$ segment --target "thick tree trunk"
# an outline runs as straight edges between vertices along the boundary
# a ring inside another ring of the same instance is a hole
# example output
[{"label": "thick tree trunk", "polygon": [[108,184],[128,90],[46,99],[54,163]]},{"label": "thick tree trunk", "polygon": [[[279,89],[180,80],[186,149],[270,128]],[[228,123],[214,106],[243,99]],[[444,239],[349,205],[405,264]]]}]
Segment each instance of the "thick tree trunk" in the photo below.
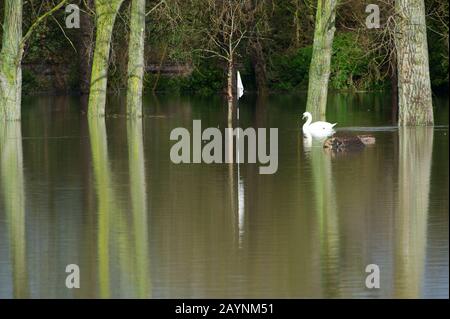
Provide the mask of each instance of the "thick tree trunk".
[{"label": "thick tree trunk", "polygon": [[20,120],[21,116],[21,97],[22,75],[21,66],[22,52],[20,44],[22,40],[22,0],[5,0],[3,30],[2,45],[2,49],[0,53],[0,120]]},{"label": "thick tree trunk", "polygon": [[105,116],[105,111],[108,69],[112,32],[116,17],[123,0],[96,0],[95,4],[96,8],[96,34],[94,54],[92,67],[89,102],[89,108],[88,112],[90,116]]},{"label": "thick tree trunk", "polygon": [[398,74],[399,116],[399,126],[418,125],[433,125],[433,119],[432,98],[429,69],[427,38],[425,16],[424,0],[397,0],[395,6],[398,19],[397,23],[398,27],[395,38],[397,52]]},{"label": "thick tree trunk", "polygon": [[92,41],[93,43],[94,24],[93,17],[86,11],[93,8],[93,0],[83,0],[80,2],[85,4],[88,8],[84,8],[87,10],[80,10],[80,27],[79,32],[77,32],[78,37],[77,42],[77,49],[79,61],[80,83],[80,87],[79,87],[81,95],[89,94],[90,85],[90,81],[92,62],[93,48]]},{"label": "thick tree trunk", "polygon": [[128,62],[128,72],[127,95],[127,111],[129,116],[134,117],[142,117],[142,95],[143,87],[144,65],[144,44],[145,22],[145,0],[133,0],[131,7],[131,19],[129,45]]},{"label": "thick tree trunk", "polygon": [[315,27],[314,39],[312,56],[309,73],[309,79],[307,103],[306,110],[310,112],[314,118],[322,118],[325,116],[327,100],[328,83],[330,74],[330,70],[332,47],[335,30],[335,18],[336,8],[338,0],[318,0]]}]

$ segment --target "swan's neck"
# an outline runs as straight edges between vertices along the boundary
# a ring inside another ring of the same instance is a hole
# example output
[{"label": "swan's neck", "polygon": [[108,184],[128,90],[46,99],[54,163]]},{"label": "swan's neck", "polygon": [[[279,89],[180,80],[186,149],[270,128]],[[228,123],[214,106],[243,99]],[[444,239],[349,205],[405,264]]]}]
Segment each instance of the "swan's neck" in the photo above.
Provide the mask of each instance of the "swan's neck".
[{"label": "swan's neck", "polygon": [[308,131],[309,129],[309,125],[311,124],[312,120],[312,116],[308,114],[307,116],[307,120],[303,125],[303,130]]}]

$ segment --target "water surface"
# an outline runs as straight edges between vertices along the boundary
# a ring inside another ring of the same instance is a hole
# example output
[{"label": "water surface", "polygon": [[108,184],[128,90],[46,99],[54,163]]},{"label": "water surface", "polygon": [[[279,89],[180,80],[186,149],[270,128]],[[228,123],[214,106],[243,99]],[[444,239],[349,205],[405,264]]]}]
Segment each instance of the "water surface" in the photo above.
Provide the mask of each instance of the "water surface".
[{"label": "water surface", "polygon": [[[108,118],[88,121],[82,112],[83,102],[77,97],[33,97],[24,100],[23,121],[0,127],[0,298],[222,298],[448,298],[448,200],[449,182],[448,97],[435,98],[436,128],[396,129],[391,117],[389,97],[378,94],[332,94],[326,119],[350,134],[369,133],[376,137],[376,144],[360,152],[335,154],[325,152],[319,142],[307,148],[300,130],[301,115],[305,105],[305,95],[270,96],[264,99],[245,95],[239,102],[241,127],[279,127],[279,168],[275,175],[259,175],[258,164],[173,164],[169,159],[171,129],[178,127],[192,128],[192,119],[200,119],[204,127],[227,127],[227,109],[222,99],[167,96],[145,98],[145,117],[141,123],[125,119],[123,98],[111,97]],[[66,289],[67,264],[78,264],[81,272],[81,289]],[[367,264],[378,264],[381,272],[380,289],[366,289]]]}]

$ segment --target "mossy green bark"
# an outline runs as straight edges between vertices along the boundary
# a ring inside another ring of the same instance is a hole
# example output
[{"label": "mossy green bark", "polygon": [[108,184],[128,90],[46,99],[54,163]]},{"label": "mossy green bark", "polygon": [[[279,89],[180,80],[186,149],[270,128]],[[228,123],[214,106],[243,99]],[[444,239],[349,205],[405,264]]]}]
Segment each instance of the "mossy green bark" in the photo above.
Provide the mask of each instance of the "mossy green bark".
[{"label": "mossy green bark", "polygon": [[96,22],[96,35],[91,77],[88,110],[89,116],[104,116],[105,114],[106,95],[107,85],[107,78],[109,61],[111,42],[112,33],[116,17],[123,0],[95,0]]},{"label": "mossy green bark", "polygon": [[142,117],[142,97],[144,68],[144,45],[145,23],[145,0],[133,0],[131,6],[130,32],[128,58],[128,70],[127,74],[128,78],[127,85],[127,112],[130,117]]},{"label": "mossy green bark", "polygon": [[2,48],[0,54],[0,120],[20,120],[21,116],[21,94],[22,72],[21,67],[22,51],[21,47],[22,35],[22,0],[5,0],[4,20],[3,25]]},{"label": "mossy green bark", "polygon": [[399,121],[399,126],[420,125],[433,125],[434,121],[433,117],[432,98],[429,68],[429,63],[424,0],[398,0],[395,5],[397,24],[396,22],[397,29],[395,35],[395,41],[397,53],[398,85]]},{"label": "mossy green bark", "polygon": [[312,114],[314,119],[324,118],[326,110],[327,100],[328,85],[330,74],[331,60],[333,40],[335,31],[335,16],[338,0],[318,0],[317,5],[313,49],[309,73],[309,78],[307,102],[306,110]]}]

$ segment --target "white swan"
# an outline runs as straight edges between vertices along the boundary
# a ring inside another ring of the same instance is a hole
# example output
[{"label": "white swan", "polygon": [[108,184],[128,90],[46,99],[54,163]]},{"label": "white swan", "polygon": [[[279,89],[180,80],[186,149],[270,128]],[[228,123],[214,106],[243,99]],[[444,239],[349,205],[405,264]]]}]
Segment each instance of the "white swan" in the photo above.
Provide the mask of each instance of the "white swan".
[{"label": "white swan", "polygon": [[303,125],[302,129],[304,134],[310,134],[314,137],[326,137],[334,134],[335,132],[333,128],[337,123],[332,124],[327,122],[321,121],[317,121],[311,124],[312,120],[312,116],[310,112],[304,112],[303,114],[303,118],[301,119],[307,118],[307,120]]}]

